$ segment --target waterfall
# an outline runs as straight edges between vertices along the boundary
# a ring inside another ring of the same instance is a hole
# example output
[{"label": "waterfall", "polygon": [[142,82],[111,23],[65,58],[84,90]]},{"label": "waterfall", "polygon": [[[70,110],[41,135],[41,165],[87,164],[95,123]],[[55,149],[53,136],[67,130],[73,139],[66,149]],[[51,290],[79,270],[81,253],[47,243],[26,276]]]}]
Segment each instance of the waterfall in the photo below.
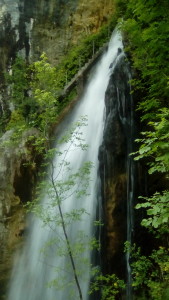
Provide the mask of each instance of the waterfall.
[{"label": "waterfall", "polygon": [[[118,48],[122,48],[122,42],[119,34],[116,30],[112,37],[107,51],[98,62],[87,86],[84,95],[73,111],[70,117],[65,120],[62,126],[63,136],[66,129],[71,127],[71,123],[76,122],[82,116],[87,116],[87,125],[82,128],[82,137],[88,146],[87,150],[83,151],[78,149],[68,151],[67,158],[70,164],[70,169],[75,173],[82,164],[87,161],[91,161],[94,166],[91,171],[91,180],[88,186],[87,191],[88,195],[82,199],[82,208],[87,211],[81,222],[73,224],[68,231],[69,238],[72,242],[77,236],[80,231],[85,232],[86,235],[92,237],[94,233],[93,222],[96,217],[98,178],[98,150],[102,141],[104,122],[104,98],[110,75],[118,59]],[[70,294],[70,281],[73,275],[66,270],[62,270],[69,262],[69,258],[64,256],[62,257],[57,257],[54,250],[49,248],[49,255],[44,259],[41,253],[44,243],[50,242],[58,235],[62,235],[61,230],[53,234],[49,228],[43,226],[39,219],[34,218],[29,225],[29,229],[30,233],[25,240],[23,248],[16,256],[11,278],[8,295],[8,300],[66,300],[71,299]],[[77,266],[85,276],[85,279],[79,275],[84,300],[88,300],[88,292],[90,277],[90,270],[91,266],[88,263]],[[74,196],[71,196],[61,203],[63,212],[68,213],[77,208],[79,204],[75,201]],[[56,277],[62,279],[66,278],[67,282],[62,291],[56,290],[54,286],[49,288],[45,286]],[[91,252],[88,248],[84,253],[84,258],[90,259]],[[50,198],[46,195],[42,201],[47,207],[46,203],[50,202]],[[53,163],[54,166],[58,164],[59,157],[55,156]],[[64,152],[68,144],[62,144],[60,150]],[[75,292],[77,296],[77,293],[75,286]],[[73,299],[79,298],[73,296]],[[111,69],[109,68],[111,63]],[[66,176],[64,173],[62,176]]]}]

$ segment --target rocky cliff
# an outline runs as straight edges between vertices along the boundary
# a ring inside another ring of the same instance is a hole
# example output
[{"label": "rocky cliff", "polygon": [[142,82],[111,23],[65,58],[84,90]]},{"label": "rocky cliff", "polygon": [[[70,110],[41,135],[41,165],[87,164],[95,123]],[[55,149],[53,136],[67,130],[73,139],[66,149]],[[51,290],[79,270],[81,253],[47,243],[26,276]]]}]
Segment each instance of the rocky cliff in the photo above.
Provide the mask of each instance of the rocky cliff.
[{"label": "rocky cliff", "polygon": [[10,64],[11,57],[15,56],[17,53],[27,58],[38,59],[40,54],[45,51],[51,62],[56,63],[65,54],[72,43],[77,43],[80,38],[91,33],[97,32],[100,26],[104,24],[112,13],[114,8],[111,0],[89,0],[91,1],[83,0],[40,0],[42,1],[34,0],[27,1],[25,0],[1,0],[0,21],[0,27],[1,31],[0,36],[0,40],[1,44],[0,49],[0,58],[1,70],[4,70],[8,64]]},{"label": "rocky cliff", "polygon": [[12,254],[17,244],[21,242],[22,237],[25,231],[25,212],[24,205],[27,201],[31,201],[32,197],[33,189],[36,178],[36,168],[34,168],[30,165],[30,161],[36,162],[36,158],[33,151],[29,149],[29,144],[26,138],[31,134],[38,137],[38,130],[33,129],[24,133],[19,144],[8,144],[12,131],[7,131],[0,139],[0,239],[1,243],[0,248],[1,253],[0,260],[0,296],[4,293],[7,279],[8,281],[12,260]]}]

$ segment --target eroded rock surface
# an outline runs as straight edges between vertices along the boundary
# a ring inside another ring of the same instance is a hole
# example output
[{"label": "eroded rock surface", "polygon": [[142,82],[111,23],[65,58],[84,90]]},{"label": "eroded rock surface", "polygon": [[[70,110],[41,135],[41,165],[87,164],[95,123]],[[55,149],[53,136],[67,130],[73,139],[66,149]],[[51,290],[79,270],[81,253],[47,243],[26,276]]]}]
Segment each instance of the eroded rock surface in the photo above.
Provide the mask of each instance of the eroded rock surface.
[{"label": "eroded rock surface", "polygon": [[0,248],[1,253],[0,258],[0,295],[2,296],[5,291],[6,282],[9,277],[8,273],[11,267],[12,254],[16,246],[20,242],[25,230],[25,210],[23,205],[32,198],[33,187],[36,179],[36,170],[31,162],[35,161],[34,153],[29,148],[27,142],[27,137],[30,135],[38,136],[38,130],[33,129],[24,133],[22,137],[22,142],[18,145],[16,145],[9,140],[13,131],[7,131],[0,140],[0,211],[0,239],[1,243]]},{"label": "eroded rock surface", "polygon": [[104,218],[105,222],[105,226],[102,237],[103,241],[103,268],[105,272],[115,272],[118,274],[123,271],[125,273],[123,249],[123,244],[127,237],[127,225],[126,221],[127,217],[127,207],[129,183],[130,179],[129,176],[128,167],[130,148],[133,139],[132,132],[132,104],[130,92],[129,77],[129,67],[124,54],[121,53],[111,76],[105,97],[106,113],[106,118],[102,144],[99,151],[100,169],[102,191]]},{"label": "eroded rock surface", "polygon": [[86,36],[90,33],[97,32],[100,26],[104,24],[112,13],[114,9],[112,1],[107,0],[101,1],[103,0],[51,0],[47,1],[43,0],[0,0],[1,7],[0,12],[0,43],[1,41],[0,51],[1,55],[0,64],[3,68],[0,69],[3,71],[10,62],[11,57],[14,57],[17,53],[25,57],[33,60],[38,59],[40,54],[44,51],[46,52],[49,59],[52,63],[57,63],[68,49],[70,45],[75,44],[84,36]]}]

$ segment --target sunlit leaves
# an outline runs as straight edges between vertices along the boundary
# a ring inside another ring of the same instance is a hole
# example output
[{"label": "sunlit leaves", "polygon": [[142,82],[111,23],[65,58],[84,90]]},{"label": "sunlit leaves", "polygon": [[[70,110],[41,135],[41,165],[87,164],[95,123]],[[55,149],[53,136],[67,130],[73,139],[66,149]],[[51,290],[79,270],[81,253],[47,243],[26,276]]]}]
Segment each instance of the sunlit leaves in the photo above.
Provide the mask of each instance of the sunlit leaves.
[{"label": "sunlit leaves", "polygon": [[[147,159],[149,160],[148,164],[149,168],[149,174],[157,173],[161,173],[165,175],[167,181],[168,180],[169,166],[169,112],[168,108],[162,108],[160,113],[156,115],[156,122],[150,121],[149,124],[153,130],[151,131],[147,131],[142,133],[143,138],[136,141],[142,143],[139,149],[136,153],[136,160],[143,159]],[[141,224],[146,227],[153,232],[157,236],[162,238],[164,235],[169,233],[169,225],[168,227],[169,219],[169,191],[164,191],[161,193],[157,192],[150,197],[144,197],[144,202],[140,204],[137,204],[136,208],[146,208],[147,217],[143,219]]]},{"label": "sunlit leaves", "polygon": [[151,121],[150,120],[149,125],[152,129],[151,131],[147,131],[143,132],[142,133],[143,138],[136,141],[142,144],[141,145],[139,149],[135,154],[136,154],[135,160],[138,160],[142,158],[149,158],[150,162],[149,163],[149,173],[151,174],[156,172],[165,173],[167,174],[169,171],[169,112],[168,108],[164,108],[160,110],[160,111],[156,116],[156,120],[155,122]]},{"label": "sunlit leaves", "polygon": [[95,270],[96,272],[93,282],[91,283],[90,290],[90,294],[91,294],[97,291],[101,290],[101,300],[113,300],[117,299],[116,297],[122,293],[120,292],[123,292],[125,288],[125,285],[123,280],[121,280],[114,274],[108,275],[110,274],[104,275],[100,274],[99,270]]},{"label": "sunlit leaves", "polygon": [[146,208],[147,218],[143,219],[141,224],[149,229],[154,230],[154,234],[158,236],[159,237],[169,233],[169,191],[165,191],[161,194],[157,192],[151,197],[144,197],[144,202],[142,203],[137,204],[136,207],[138,209],[142,208]]},{"label": "sunlit leaves", "polygon": [[169,275],[169,252],[167,248],[160,246],[157,250],[153,250],[151,254],[148,256],[143,255],[140,248],[135,245],[132,246],[127,244],[126,251],[130,251],[131,258],[132,260],[131,264],[132,270],[132,285],[135,291],[140,291],[140,294],[144,295],[144,292],[147,296],[147,298],[154,300],[167,300],[166,293],[168,285]]},{"label": "sunlit leaves", "polygon": [[[127,49],[132,57],[133,65],[139,72],[139,78],[135,78],[139,80],[140,91],[144,96],[139,105],[144,112],[143,119],[154,118],[155,116],[153,113],[160,107],[159,104],[168,101],[167,80],[168,82],[169,70],[166,62],[169,58],[168,53],[168,39],[169,23],[168,18],[169,4],[168,0],[161,3],[156,1],[144,1],[140,0],[136,1],[131,0],[126,3],[122,0],[117,2],[125,3],[124,18],[122,29],[128,38]],[[140,78],[142,82],[140,83]]]},{"label": "sunlit leaves", "polygon": [[141,294],[146,294],[149,299],[156,300],[167,300],[169,276],[169,253],[167,248],[160,246],[157,250],[153,250],[149,256],[146,256],[141,253],[141,249],[134,244],[133,246],[129,245],[125,251],[129,251],[132,259],[131,268],[132,266],[132,275],[133,281],[132,285],[135,290],[140,291]]}]

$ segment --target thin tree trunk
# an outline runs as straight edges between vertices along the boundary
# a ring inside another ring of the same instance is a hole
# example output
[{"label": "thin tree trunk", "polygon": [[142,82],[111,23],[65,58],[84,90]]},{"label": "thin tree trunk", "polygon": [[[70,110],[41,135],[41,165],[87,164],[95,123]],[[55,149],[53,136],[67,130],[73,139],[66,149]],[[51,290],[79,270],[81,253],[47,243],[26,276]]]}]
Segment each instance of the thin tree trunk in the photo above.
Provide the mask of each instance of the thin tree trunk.
[{"label": "thin tree trunk", "polygon": [[[66,228],[62,211],[60,203],[58,201],[59,215],[60,213],[62,227],[66,241],[68,252],[72,267],[73,271],[74,277],[78,291],[79,295],[79,299],[82,300],[83,300],[82,292],[81,289],[79,281],[76,270],[76,268],[72,252],[69,240],[67,233]],[[57,199],[59,199],[58,193],[57,191],[53,177],[52,175],[52,183]]]}]

